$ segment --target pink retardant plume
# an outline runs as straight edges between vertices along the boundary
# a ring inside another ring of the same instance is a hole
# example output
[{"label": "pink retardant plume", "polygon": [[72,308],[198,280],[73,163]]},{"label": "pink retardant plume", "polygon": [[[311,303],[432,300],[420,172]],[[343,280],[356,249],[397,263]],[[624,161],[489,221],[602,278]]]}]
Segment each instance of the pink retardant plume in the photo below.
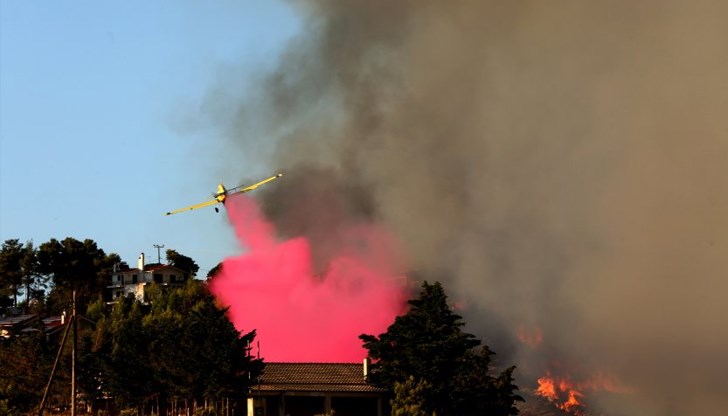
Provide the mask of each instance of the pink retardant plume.
[{"label": "pink retardant plume", "polygon": [[263,217],[256,202],[243,195],[229,198],[226,205],[230,220],[241,244],[248,250],[245,254],[224,260],[221,270],[211,281],[211,291],[221,303],[230,307],[228,316],[240,332],[256,329],[262,357],[269,361],[298,362],[359,362],[367,355],[358,336],[363,333],[378,335],[383,332],[406,307],[406,294],[403,275],[395,272],[403,267],[391,236],[379,227],[370,224],[353,226],[346,233],[340,252],[333,256],[324,275],[316,277],[313,272],[311,251],[308,241],[302,237],[281,241],[276,240],[274,226]]}]

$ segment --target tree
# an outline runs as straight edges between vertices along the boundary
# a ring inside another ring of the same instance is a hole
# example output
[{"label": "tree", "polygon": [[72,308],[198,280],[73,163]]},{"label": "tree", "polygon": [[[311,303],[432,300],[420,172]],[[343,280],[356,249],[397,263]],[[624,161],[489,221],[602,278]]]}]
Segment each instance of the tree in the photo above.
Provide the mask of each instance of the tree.
[{"label": "tree", "polygon": [[206,276],[207,280],[214,278],[222,269],[222,262],[217,263],[212,269],[209,270]]},{"label": "tree", "polygon": [[411,376],[403,382],[398,381],[394,383],[394,396],[391,401],[392,411],[392,416],[429,416],[424,409],[426,397],[426,392],[432,387],[429,383],[423,380],[415,381],[414,377]]},{"label": "tree", "polygon": [[[150,356],[157,358],[157,367],[165,380],[179,380],[173,385],[168,385],[169,391],[176,391],[180,398],[184,396],[200,400],[244,395],[262,371],[262,361],[254,358],[247,354],[249,345],[254,341],[255,331],[243,334],[236,330],[227,317],[227,309],[219,308],[203,282],[191,280],[183,288],[166,294],[161,292],[157,299],[161,302],[153,302],[153,312],[144,320],[144,325],[150,332],[162,335],[151,346]],[[158,305],[165,305],[164,310]]]},{"label": "tree", "polygon": [[21,265],[22,275],[21,280],[25,288],[26,304],[26,308],[31,306],[31,300],[35,299],[37,300],[40,293],[38,286],[42,286],[44,282],[38,271],[38,265],[37,252],[32,241],[26,242],[21,260]]},{"label": "tree", "polygon": [[192,276],[196,275],[200,267],[191,258],[181,254],[174,250],[170,249],[165,251],[168,264],[178,268],[188,273]]},{"label": "tree", "polygon": [[40,245],[37,251],[37,260],[38,272],[50,279],[53,284],[53,288],[48,299],[50,312],[60,313],[68,304],[72,290],[77,290],[77,301],[79,305],[86,305],[96,298],[104,289],[108,283],[113,265],[121,260],[119,256],[113,253],[108,255],[92,240],[88,239],[82,241],[69,237],[61,241],[54,239]]},{"label": "tree", "polygon": [[[236,330],[227,317],[227,310],[219,308],[203,282],[190,279],[183,288],[166,291],[151,289],[148,307],[129,298],[118,302],[108,314],[99,319],[95,344],[96,367],[100,369],[102,383],[120,406],[142,408],[152,400],[163,405],[178,400],[200,401],[222,398],[244,397],[261,372],[263,363],[247,354],[249,344],[253,342],[255,331],[243,334]],[[98,317],[103,306],[99,302],[90,306],[89,313]]]},{"label": "tree", "polygon": [[[14,336],[7,339],[0,337],[0,362],[2,366],[0,381],[0,402],[4,402],[9,414],[27,414],[32,408],[40,402],[51,368],[53,353],[47,343],[45,335],[40,331],[32,331],[19,336]],[[0,415],[5,414],[0,405]]]},{"label": "tree", "polygon": [[160,388],[154,377],[150,377],[151,373],[148,363],[148,352],[147,347],[150,341],[150,334],[144,330],[142,323],[144,312],[141,305],[130,297],[120,300],[114,305],[110,315],[107,319],[100,320],[97,326],[96,341],[94,347],[95,355],[94,359],[89,359],[101,372],[100,385],[107,389],[116,402],[124,407],[133,407],[140,406]]},{"label": "tree", "polygon": [[[18,239],[9,239],[4,242],[0,254],[0,297],[4,297],[9,296],[13,298],[12,302],[13,306],[18,307],[18,295],[21,294],[21,289],[24,289],[26,312],[32,299],[42,297],[42,288],[43,282],[38,273],[38,268],[36,251],[31,240],[24,244],[20,243]],[[4,303],[0,299],[0,307]]]},{"label": "tree", "polygon": [[13,306],[17,307],[17,297],[23,282],[23,273],[21,265],[23,257],[23,244],[17,239],[9,239],[4,242],[0,251],[0,287],[1,295],[7,297],[9,296],[13,298]]},{"label": "tree", "polygon": [[493,353],[487,346],[483,346],[480,351],[472,350],[467,352],[462,358],[461,367],[467,370],[457,374],[453,382],[453,391],[451,395],[452,407],[458,415],[482,415],[505,416],[519,414],[514,406],[516,401],[524,401],[521,397],[516,394],[517,389],[512,374],[515,369],[514,365],[507,368],[496,377],[490,376],[490,366]]},{"label": "tree", "polygon": [[458,415],[513,415],[518,413],[514,402],[523,400],[514,393],[518,388],[512,382],[513,367],[507,369],[496,377],[489,376],[492,352],[487,346],[477,348],[482,343],[473,335],[462,331],[463,319],[449,308],[444,290],[439,283],[431,284],[424,282],[419,298],[409,301],[410,309],[405,315],[398,317],[385,333],[376,336],[364,334],[360,336],[373,362],[369,378],[370,383],[392,390],[397,385],[406,384],[411,376],[419,383],[416,387],[423,391],[424,402],[422,408],[428,415],[434,413],[439,416]]}]

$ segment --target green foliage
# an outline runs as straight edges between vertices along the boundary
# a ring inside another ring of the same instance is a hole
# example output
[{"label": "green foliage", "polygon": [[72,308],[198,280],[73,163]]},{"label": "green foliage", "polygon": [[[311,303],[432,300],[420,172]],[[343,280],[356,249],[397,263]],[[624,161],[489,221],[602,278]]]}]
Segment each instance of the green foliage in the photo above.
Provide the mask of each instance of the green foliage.
[{"label": "green foliage", "polygon": [[199,266],[191,258],[181,254],[174,250],[169,249],[165,251],[168,264],[178,268],[186,272],[191,276],[195,276],[199,269]]},{"label": "green foliage", "polygon": [[4,242],[0,251],[0,296],[13,298],[13,305],[17,307],[17,296],[23,282],[23,270],[21,265],[24,254],[23,244],[17,239],[9,239]]},{"label": "green foliage", "polygon": [[209,270],[206,276],[206,278],[210,279],[216,276],[222,269],[222,262],[217,263],[212,269]]},{"label": "green foliage", "polygon": [[18,302],[18,295],[25,293],[26,299],[24,306],[27,314],[31,299],[42,299],[43,292],[39,289],[45,282],[39,272],[36,251],[31,240],[23,244],[17,239],[9,239],[4,242],[0,251],[0,309],[12,305],[17,307],[22,306]]},{"label": "green foliage", "polygon": [[521,397],[516,394],[517,389],[512,374],[515,369],[514,365],[508,368],[495,377],[490,375],[491,356],[495,354],[485,346],[478,351],[470,351],[461,358],[461,367],[468,370],[458,374],[453,381],[454,391],[451,395],[453,408],[461,415],[484,415],[505,416],[519,414],[514,405],[516,401],[524,401]]},{"label": "green foliage", "polygon": [[431,384],[424,380],[415,381],[414,376],[409,376],[404,382],[396,381],[394,384],[394,397],[390,402],[392,409],[392,416],[429,416],[425,410],[426,393],[432,388]]},{"label": "green foliage", "polygon": [[77,301],[79,305],[86,305],[100,294],[108,284],[113,264],[120,262],[120,257],[116,254],[107,255],[93,240],[88,239],[81,241],[69,237],[61,241],[54,239],[40,245],[37,251],[37,269],[39,273],[49,278],[53,284],[53,289],[48,298],[48,306],[51,313],[59,313],[68,307],[68,302],[72,290],[77,290]]},{"label": "green foliage", "polygon": [[25,288],[26,300],[29,304],[31,299],[38,299],[39,292],[38,287],[45,284],[45,280],[39,272],[39,266],[37,256],[37,252],[31,240],[25,244],[20,263],[22,271],[22,283]]},{"label": "green foliage", "polygon": [[145,307],[130,299],[117,303],[104,319],[99,322],[95,342],[105,386],[118,403],[125,406],[143,406],[152,399],[163,402],[178,399],[199,400],[244,396],[262,370],[263,362],[246,355],[247,347],[254,339],[255,333],[240,334],[226,316],[226,310],[217,307],[213,298],[203,283],[191,279],[183,288],[169,291],[156,291],[150,296],[151,306]]},{"label": "green foliage", "polygon": [[8,400],[6,399],[0,399],[0,416],[14,416],[20,413],[18,413],[9,407]]},{"label": "green foliage", "polygon": [[0,363],[2,363],[2,377],[0,377],[0,402],[3,402],[8,414],[22,414],[30,411],[32,406],[40,402],[50,370],[52,362],[52,354],[42,333],[31,333],[6,339],[0,338]]},{"label": "green foliage", "polygon": [[[518,389],[512,382],[512,368],[507,369],[497,377],[490,376],[491,351],[486,346],[478,349],[480,342],[471,334],[462,331],[463,319],[449,308],[444,290],[439,283],[431,284],[424,282],[419,298],[409,301],[411,311],[397,318],[387,331],[378,337],[364,334],[360,336],[373,361],[369,381],[378,386],[394,390],[398,383],[408,396],[415,390],[422,398],[421,410],[428,414],[435,413],[440,416],[459,415],[507,415],[518,414],[514,403],[522,399],[514,393]],[[410,377],[422,384],[408,385]]]},{"label": "green foliage", "polygon": [[[67,238],[61,241],[52,239],[36,248],[30,243],[23,245],[17,240],[7,240],[0,251],[0,307],[12,305],[23,288],[33,295],[35,312],[56,314],[70,311],[71,290],[77,290],[77,310],[88,318],[79,318],[77,386],[81,394],[91,399],[112,397],[125,414],[137,414],[152,404],[164,406],[174,401],[192,403],[221,398],[244,397],[262,372],[263,362],[247,355],[248,347],[254,340],[255,331],[243,334],[237,331],[227,317],[227,311],[218,307],[203,282],[189,279],[183,288],[167,290],[151,284],[145,292],[147,304],[138,303],[132,298],[124,298],[109,307],[101,296],[109,281],[113,265],[121,261],[116,254],[108,255],[92,241]],[[39,404],[62,333],[49,341],[40,331],[7,339],[0,338],[0,414],[26,414]],[[69,404],[67,391],[70,377],[70,340],[66,342],[47,406],[63,408]],[[171,264],[193,275],[199,268],[192,259],[172,251],[167,254]],[[44,306],[43,286],[48,281],[52,289]]]},{"label": "green foliage", "polygon": [[85,316],[89,319],[93,321],[97,321],[103,318],[105,311],[107,308],[103,298],[103,296],[99,295],[96,300],[88,305]]},{"label": "green foliage", "polygon": [[214,409],[215,408],[207,407],[200,407],[194,412],[194,416],[217,416],[217,414]]}]

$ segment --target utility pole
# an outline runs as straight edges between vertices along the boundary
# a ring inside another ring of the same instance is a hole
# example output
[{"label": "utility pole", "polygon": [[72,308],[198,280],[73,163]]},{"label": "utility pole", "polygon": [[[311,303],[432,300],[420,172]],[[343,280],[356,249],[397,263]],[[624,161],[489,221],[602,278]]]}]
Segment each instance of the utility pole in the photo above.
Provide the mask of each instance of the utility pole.
[{"label": "utility pole", "polygon": [[76,306],[76,291],[74,290],[72,294],[72,316],[69,324],[73,325],[72,355],[71,360],[72,360],[71,373],[71,416],[76,416],[76,373],[77,351],[78,328]]},{"label": "utility pole", "polygon": [[45,388],[43,396],[39,407],[38,416],[42,416],[49,394],[51,386],[57,370],[58,366],[69,332],[73,329],[71,379],[71,415],[76,416],[76,411],[75,406],[76,400],[76,387],[75,382],[77,332],[76,299],[76,290],[72,291],[72,311],[69,321],[65,323],[66,327],[54,362],[48,382]]},{"label": "utility pole", "polygon": [[161,258],[160,249],[166,247],[163,245],[154,244],[153,246],[156,248],[157,248],[158,254],[158,264],[161,264]]}]

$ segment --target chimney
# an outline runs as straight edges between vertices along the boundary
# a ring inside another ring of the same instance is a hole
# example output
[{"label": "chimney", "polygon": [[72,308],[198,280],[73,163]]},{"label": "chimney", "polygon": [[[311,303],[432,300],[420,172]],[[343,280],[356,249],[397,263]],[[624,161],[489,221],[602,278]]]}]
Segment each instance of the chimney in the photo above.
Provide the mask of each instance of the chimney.
[{"label": "chimney", "polygon": [[369,358],[365,358],[363,361],[363,372],[364,380],[366,381],[367,379],[369,370],[370,362]]},{"label": "chimney", "polygon": [[145,261],[145,257],[143,252],[139,255],[138,262],[138,270],[139,268],[142,272],[144,269]]}]

